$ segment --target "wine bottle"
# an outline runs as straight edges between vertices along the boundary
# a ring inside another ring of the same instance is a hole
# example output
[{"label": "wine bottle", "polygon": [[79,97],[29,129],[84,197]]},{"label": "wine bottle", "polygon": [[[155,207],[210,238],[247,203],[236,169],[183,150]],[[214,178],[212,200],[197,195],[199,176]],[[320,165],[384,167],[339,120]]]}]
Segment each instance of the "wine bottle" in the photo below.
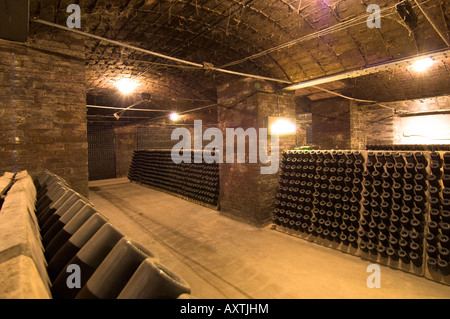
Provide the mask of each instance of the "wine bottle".
[{"label": "wine bottle", "polygon": [[438,268],[440,272],[443,276],[448,276],[450,272],[450,267],[448,262],[444,260],[438,260]]},{"label": "wine bottle", "polygon": [[405,164],[405,160],[402,154],[398,152],[397,152],[393,154],[393,156],[395,163],[398,163]]},{"label": "wine bottle", "polygon": [[443,161],[439,153],[435,151],[432,151],[430,154],[431,161],[434,162],[432,161],[439,163],[437,164],[442,165]]},{"label": "wine bottle", "polygon": [[405,184],[403,188],[405,193],[406,194],[411,196],[414,195],[414,186],[411,184]]},{"label": "wine bottle", "polygon": [[450,188],[450,175],[443,175],[442,178],[443,184],[445,188]]},{"label": "wine bottle", "polygon": [[412,228],[415,232],[422,233],[424,228],[423,224],[418,220],[414,218],[412,218],[410,223]]},{"label": "wine bottle", "polygon": [[376,154],[376,158],[377,162],[382,164],[386,163],[386,160],[383,152],[377,152]]},{"label": "wine bottle", "polygon": [[367,248],[370,254],[375,255],[379,254],[378,253],[377,249],[377,245],[375,243],[371,242],[370,242],[368,243],[367,244]]},{"label": "wine bottle", "polygon": [[441,203],[442,203],[442,207],[444,211],[445,210],[450,211],[450,200],[448,199],[443,199]]},{"label": "wine bottle", "polygon": [[[372,163],[376,162],[376,157],[374,152],[372,151],[368,151],[367,154],[368,161],[372,162]],[[450,158],[449,159],[450,161]]]},{"label": "wine bottle", "polygon": [[442,191],[443,199],[445,199],[450,200],[450,188],[444,188]]},{"label": "wine bottle", "polygon": [[372,161],[368,161],[367,163],[366,161],[366,169],[369,173],[373,173],[375,170],[374,165],[375,165]]},{"label": "wine bottle", "polygon": [[445,164],[450,164],[450,152],[445,152],[443,155],[443,159]]},{"label": "wine bottle", "polygon": [[378,240],[380,244],[386,247],[387,246],[388,246],[389,239],[388,236],[383,233],[380,233],[378,236]]},{"label": "wine bottle", "polygon": [[442,210],[441,213],[441,218],[442,222],[446,223],[450,223],[450,211],[448,210]]},{"label": "wine bottle", "polygon": [[422,265],[422,258],[419,254],[414,251],[411,251],[409,254],[410,259],[414,266],[419,267],[423,266]]},{"label": "wine bottle", "polygon": [[437,238],[439,242],[440,247],[441,247],[445,248],[450,249],[450,240],[449,236],[441,234],[439,234],[438,233]]},{"label": "wine bottle", "polygon": [[414,195],[414,203],[415,207],[421,209],[421,210],[425,210],[426,208],[426,204],[427,204],[423,196],[416,195],[415,197]]},{"label": "wine bottle", "polygon": [[391,236],[390,238],[389,236],[389,246],[393,249],[397,251],[398,249],[399,251],[399,240],[395,237]]},{"label": "wine bottle", "polygon": [[437,242],[438,242],[436,237],[435,235],[431,233],[427,233],[425,236],[426,241],[428,245],[436,246]]},{"label": "wine bottle", "polygon": [[397,251],[397,253],[402,262],[402,263],[409,264],[410,262],[409,256],[407,252],[401,249],[402,250]]},{"label": "wine bottle", "polygon": [[366,231],[366,235],[368,239],[368,241],[371,243],[375,243],[373,244],[377,243],[377,237],[375,232],[371,230],[370,229],[367,233]]},{"label": "wine bottle", "polygon": [[401,175],[404,175],[406,172],[405,165],[402,163],[396,163],[395,166],[395,171]]},{"label": "wine bottle", "polygon": [[434,221],[430,221],[428,224],[428,226],[429,232],[436,236],[439,234],[439,225],[438,223]]},{"label": "wine bottle", "polygon": [[439,258],[448,262],[450,261],[450,250],[446,248],[442,247],[439,250]]},{"label": "wine bottle", "polygon": [[359,238],[360,238],[362,242],[364,242],[368,240],[366,233],[367,232],[363,229],[359,229],[358,231],[357,229],[357,234]]},{"label": "wine bottle", "polygon": [[436,246],[432,245],[428,245],[426,248],[427,255],[432,258],[438,258],[438,248],[437,250]]},{"label": "wine bottle", "polygon": [[405,152],[404,155],[405,158],[407,163],[411,163],[416,164],[417,162],[412,152]]},{"label": "wine bottle", "polygon": [[434,161],[432,161],[432,163],[430,165],[430,169],[432,173],[432,176],[434,176],[438,179],[441,178],[442,174],[441,167],[439,163]]},{"label": "wine bottle", "polygon": [[450,236],[450,224],[445,222],[440,222],[442,223],[439,223],[440,228],[443,235]]},{"label": "wine bottle", "polygon": [[430,256],[427,260],[427,266],[429,270],[434,272],[437,271],[438,271],[437,260],[435,258],[431,257]]},{"label": "wine bottle", "polygon": [[385,258],[388,256],[386,252],[386,247],[385,247],[382,245],[377,245],[377,251],[378,255],[379,255]]}]

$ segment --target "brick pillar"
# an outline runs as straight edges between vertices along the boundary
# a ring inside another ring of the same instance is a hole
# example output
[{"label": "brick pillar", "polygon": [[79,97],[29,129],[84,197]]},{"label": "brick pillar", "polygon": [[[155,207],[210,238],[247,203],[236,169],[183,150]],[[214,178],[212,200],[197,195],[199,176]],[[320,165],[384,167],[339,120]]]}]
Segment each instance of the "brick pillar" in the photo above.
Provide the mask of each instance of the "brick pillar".
[{"label": "brick pillar", "polygon": [[88,168],[86,102],[85,66],[84,53],[84,38],[65,32],[59,32],[42,27],[42,31],[30,36],[26,44],[0,40],[0,172],[26,170],[34,177],[47,169],[67,180],[73,189],[88,197]]},{"label": "brick pillar", "polygon": [[[220,209],[222,213],[239,220],[247,222],[260,227],[267,225],[270,221],[278,183],[278,172],[274,174],[260,174],[262,165],[258,157],[257,163],[248,163],[248,139],[246,145],[246,163],[225,163],[225,153],[224,155],[224,163],[220,164]],[[294,94],[283,92],[276,93],[273,84],[246,78],[218,87],[218,122],[224,137],[224,154],[226,139],[226,128],[254,128],[258,131],[261,128],[267,127],[266,120],[267,116],[275,116],[295,118],[295,109]],[[295,145],[295,134],[279,138],[279,150],[292,149]],[[270,137],[268,137],[269,143],[268,149],[270,150]]]},{"label": "brick pillar", "polygon": [[356,150],[364,150],[366,143],[366,120],[365,122],[366,117],[364,112],[361,106],[357,105],[357,103],[353,101],[350,101],[350,143],[351,149]]}]

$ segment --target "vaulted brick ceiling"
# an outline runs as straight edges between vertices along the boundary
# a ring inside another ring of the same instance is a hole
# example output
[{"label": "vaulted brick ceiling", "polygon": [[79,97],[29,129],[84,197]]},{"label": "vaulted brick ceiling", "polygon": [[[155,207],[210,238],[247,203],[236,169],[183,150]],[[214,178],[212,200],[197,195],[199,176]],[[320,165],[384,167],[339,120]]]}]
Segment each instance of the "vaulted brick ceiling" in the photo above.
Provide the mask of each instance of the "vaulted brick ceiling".
[{"label": "vaulted brick ceiling", "polygon": [[[67,18],[66,8],[69,3],[79,3],[82,13],[82,31],[112,39],[174,57],[198,63],[206,62],[231,70],[296,82],[315,78],[445,48],[446,45],[414,3],[410,0],[418,20],[416,29],[407,28],[394,7],[399,1],[375,0],[119,0],[112,1],[100,0],[63,1],[48,0],[31,0],[31,16],[64,25]],[[139,52],[86,38],[87,84],[92,94],[113,88],[113,81],[124,74],[136,77],[141,82],[140,91],[163,96],[185,97],[215,100],[215,87],[237,76],[189,67]],[[425,76],[417,76],[405,70],[391,70],[350,80],[336,82],[323,86],[357,98],[385,101],[424,97],[449,93],[449,58],[435,64],[435,70]],[[420,0],[424,8],[445,36],[449,38],[449,24],[450,0]],[[382,12],[381,29],[371,29],[366,26],[367,6],[372,3],[380,5]],[[329,97],[329,94],[312,89],[298,90],[297,95],[313,100]],[[251,59],[247,57],[295,40],[293,44]],[[304,38],[318,31],[323,31],[321,36]]]}]

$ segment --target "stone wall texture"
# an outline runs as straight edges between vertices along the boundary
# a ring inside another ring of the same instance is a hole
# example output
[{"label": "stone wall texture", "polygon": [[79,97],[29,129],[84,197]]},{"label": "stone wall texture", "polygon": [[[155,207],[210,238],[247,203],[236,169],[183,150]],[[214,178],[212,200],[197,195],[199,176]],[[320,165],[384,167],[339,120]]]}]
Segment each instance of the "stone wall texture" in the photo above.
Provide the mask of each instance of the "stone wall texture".
[{"label": "stone wall texture", "polygon": [[334,98],[312,103],[311,109],[312,113],[312,136],[314,148],[321,149],[350,149],[350,101],[339,98]]},{"label": "stone wall texture", "polygon": [[18,171],[26,169],[33,177],[46,168],[67,180],[73,188],[88,197],[87,141],[86,134],[86,100],[84,52],[83,40],[67,33],[51,32],[37,32],[25,43],[18,43],[0,40],[0,171]]}]

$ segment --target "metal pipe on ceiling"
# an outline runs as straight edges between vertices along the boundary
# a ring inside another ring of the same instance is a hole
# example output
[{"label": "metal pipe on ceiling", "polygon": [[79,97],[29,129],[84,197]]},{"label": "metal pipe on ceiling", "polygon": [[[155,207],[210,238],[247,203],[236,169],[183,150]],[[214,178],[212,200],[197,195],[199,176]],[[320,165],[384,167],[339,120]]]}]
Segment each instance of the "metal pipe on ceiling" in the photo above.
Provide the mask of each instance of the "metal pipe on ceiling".
[{"label": "metal pipe on ceiling", "polygon": [[410,64],[415,61],[424,58],[428,57],[434,59],[441,59],[446,58],[450,56],[450,49],[446,48],[445,50],[435,51],[423,54],[417,55],[402,59],[400,59],[381,64],[368,67],[361,69],[343,72],[327,76],[301,82],[295,83],[283,88],[283,90],[295,90],[314,86],[344,79],[348,79],[371,74],[388,70]]},{"label": "metal pipe on ceiling", "polygon": [[434,110],[426,111],[410,112],[406,112],[398,115],[401,117],[407,117],[420,116],[435,115],[450,114],[450,109],[443,109],[441,110]]},{"label": "metal pipe on ceiling", "polygon": [[293,82],[284,80],[250,74],[223,69],[215,67],[209,64],[201,64],[181,59],[176,58],[166,55],[158,53],[145,49],[130,45],[117,41],[106,38],[85,32],[76,29],[72,29],[64,26],[39,19],[35,19],[30,21],[52,27],[95,39],[101,41],[109,43],[147,54],[155,56],[161,58],[192,66],[202,69],[209,70],[235,75],[269,81],[281,83],[286,84],[290,84]]},{"label": "metal pipe on ceiling", "polygon": [[[85,105],[89,108],[94,108],[107,109],[122,110],[126,110],[126,108],[118,107],[99,106],[97,105]],[[133,111],[152,112],[170,112],[172,111],[160,109],[162,110],[154,109],[136,109],[134,108],[128,111]]]}]

